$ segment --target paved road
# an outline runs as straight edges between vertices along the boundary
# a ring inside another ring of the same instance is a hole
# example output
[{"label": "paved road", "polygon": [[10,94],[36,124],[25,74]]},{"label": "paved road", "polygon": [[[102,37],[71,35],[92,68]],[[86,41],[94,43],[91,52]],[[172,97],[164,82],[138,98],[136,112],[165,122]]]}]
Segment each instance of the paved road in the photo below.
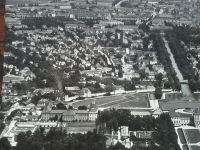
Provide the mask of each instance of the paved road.
[{"label": "paved road", "polygon": [[174,57],[173,52],[172,54],[171,50],[169,46],[169,43],[168,42],[164,36],[164,33],[161,33],[163,41],[164,41],[165,45],[166,48],[170,56],[170,57],[172,64],[173,67],[175,71],[180,83],[181,83],[181,87],[182,93],[186,96],[192,96],[192,93],[190,89],[188,84],[187,83],[183,83],[183,82],[187,82],[187,80],[184,80],[183,76],[178,67],[178,65],[177,65],[175,60]]}]

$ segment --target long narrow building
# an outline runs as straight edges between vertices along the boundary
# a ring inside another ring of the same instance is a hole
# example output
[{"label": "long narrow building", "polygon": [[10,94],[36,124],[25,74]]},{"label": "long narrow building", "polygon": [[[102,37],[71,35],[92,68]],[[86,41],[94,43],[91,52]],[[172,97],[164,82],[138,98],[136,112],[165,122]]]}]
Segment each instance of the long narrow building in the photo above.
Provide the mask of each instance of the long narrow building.
[{"label": "long narrow building", "polygon": [[[5,0],[0,0],[0,97],[2,92],[3,74],[3,67],[4,59],[5,43]],[[1,104],[1,100],[0,102]]]}]

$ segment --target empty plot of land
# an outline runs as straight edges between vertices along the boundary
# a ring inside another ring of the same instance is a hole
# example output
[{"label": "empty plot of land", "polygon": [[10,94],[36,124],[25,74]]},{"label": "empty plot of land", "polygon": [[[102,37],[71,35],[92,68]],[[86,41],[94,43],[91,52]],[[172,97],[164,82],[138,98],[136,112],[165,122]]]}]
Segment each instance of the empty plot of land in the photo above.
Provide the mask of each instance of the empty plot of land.
[{"label": "empty plot of land", "polygon": [[125,99],[121,96],[104,96],[106,97],[93,98],[87,99],[73,103],[73,107],[78,108],[76,107],[84,105],[86,106],[90,105],[92,102],[96,102],[94,103],[98,106],[101,106],[106,104],[115,102],[119,103],[119,102],[124,100]]},{"label": "empty plot of land", "polygon": [[73,107],[77,108],[79,106],[83,105],[87,106],[91,104],[93,102],[95,102],[97,106],[101,108],[114,107],[134,107],[149,108],[150,105],[149,102],[147,94],[142,93],[144,94],[136,93],[138,94],[131,94],[119,95],[103,97],[87,99],[77,102],[73,103]]},{"label": "empty plot of land", "polygon": [[128,95],[125,97],[129,100],[125,103],[123,103],[119,104],[119,107],[140,107],[147,108],[149,107],[149,103],[148,96],[144,94],[145,95],[141,94],[136,94],[132,95]]},{"label": "empty plot of land", "polygon": [[200,142],[200,133],[199,129],[184,129],[185,136],[188,142],[188,144],[194,144]]}]

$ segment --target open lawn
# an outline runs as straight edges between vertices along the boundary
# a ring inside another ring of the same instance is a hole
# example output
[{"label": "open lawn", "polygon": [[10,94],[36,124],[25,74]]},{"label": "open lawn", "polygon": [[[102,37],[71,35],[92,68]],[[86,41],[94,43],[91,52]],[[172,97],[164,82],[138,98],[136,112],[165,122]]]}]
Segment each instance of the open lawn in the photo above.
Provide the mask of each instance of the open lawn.
[{"label": "open lawn", "polygon": [[73,105],[73,107],[78,108],[76,107],[84,105],[86,106],[90,105],[93,102],[95,102],[97,106],[101,108],[114,107],[136,107],[145,108],[149,108],[149,103],[147,93],[146,96],[143,92],[143,94],[138,93],[136,94],[127,94],[121,95],[109,96],[105,96],[97,98],[92,98],[83,100],[78,102],[74,102]]},{"label": "open lawn", "polygon": [[[184,129],[185,136],[188,142],[188,144],[194,144],[200,142],[200,133],[199,129]],[[198,150],[200,150],[199,148]]]},{"label": "open lawn", "polygon": [[121,107],[140,107],[147,108],[149,107],[149,103],[148,96],[144,94],[136,94],[132,95],[128,95],[125,97],[129,100],[125,103],[122,103],[118,105]]}]

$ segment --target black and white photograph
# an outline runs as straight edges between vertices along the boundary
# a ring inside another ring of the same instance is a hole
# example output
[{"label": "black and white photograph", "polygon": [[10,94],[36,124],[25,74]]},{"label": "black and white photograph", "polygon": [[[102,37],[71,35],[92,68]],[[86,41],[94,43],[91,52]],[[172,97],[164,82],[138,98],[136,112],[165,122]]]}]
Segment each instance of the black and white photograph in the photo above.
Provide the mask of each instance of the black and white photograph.
[{"label": "black and white photograph", "polygon": [[0,150],[200,150],[200,0],[0,0]]}]

